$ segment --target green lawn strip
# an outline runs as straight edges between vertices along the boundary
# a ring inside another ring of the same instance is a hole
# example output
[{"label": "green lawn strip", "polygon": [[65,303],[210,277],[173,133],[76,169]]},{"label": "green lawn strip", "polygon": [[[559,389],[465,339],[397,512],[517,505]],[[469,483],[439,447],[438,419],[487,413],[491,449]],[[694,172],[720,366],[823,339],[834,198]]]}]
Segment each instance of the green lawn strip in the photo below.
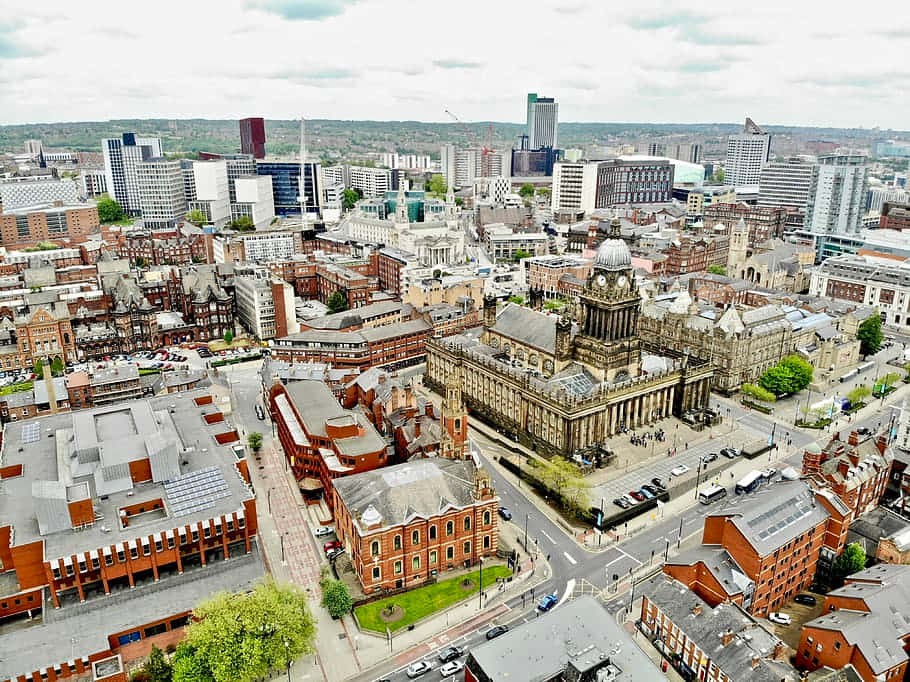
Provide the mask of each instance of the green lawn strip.
[{"label": "green lawn strip", "polygon": [[33,387],[33,381],[27,381],[22,383],[13,384],[0,388],[0,395],[8,395],[17,392],[31,390]]},{"label": "green lawn strip", "polygon": [[[356,608],[355,612],[362,628],[384,633],[387,627],[393,631],[403,628],[421,619],[477,594],[478,590],[479,571],[446,580],[380,600]],[[505,566],[498,565],[483,569],[483,583],[485,588],[495,583],[496,579],[511,575],[511,571]],[[380,617],[380,612],[391,603],[402,608],[404,613],[401,619],[393,623],[385,623]],[[466,577],[475,583],[471,590],[462,589],[461,583]]]}]

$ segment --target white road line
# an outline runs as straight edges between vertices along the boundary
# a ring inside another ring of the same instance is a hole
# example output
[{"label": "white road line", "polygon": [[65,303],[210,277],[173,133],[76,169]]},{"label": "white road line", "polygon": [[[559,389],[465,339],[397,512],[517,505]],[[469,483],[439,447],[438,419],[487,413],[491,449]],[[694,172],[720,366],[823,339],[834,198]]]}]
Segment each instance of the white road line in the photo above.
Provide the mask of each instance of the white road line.
[{"label": "white road line", "polygon": [[623,556],[619,556],[614,559],[606,564],[605,563],[605,567],[607,567],[618,561],[619,561],[624,558]]},{"label": "white road line", "polygon": [[564,552],[564,555],[570,563],[574,565],[578,562],[570,555],[566,552]]},{"label": "white road line", "polygon": [[545,536],[552,544],[556,544],[555,542],[545,531],[541,530],[541,534]]},{"label": "white road line", "polygon": [[637,564],[641,566],[643,562],[638,560],[634,557],[630,555],[620,548],[619,547],[615,547],[616,550],[620,552],[627,557],[632,560]]},{"label": "white road line", "polygon": [[565,591],[563,596],[557,604],[557,606],[563,603],[572,593],[576,582],[575,579],[571,579],[567,582]]}]

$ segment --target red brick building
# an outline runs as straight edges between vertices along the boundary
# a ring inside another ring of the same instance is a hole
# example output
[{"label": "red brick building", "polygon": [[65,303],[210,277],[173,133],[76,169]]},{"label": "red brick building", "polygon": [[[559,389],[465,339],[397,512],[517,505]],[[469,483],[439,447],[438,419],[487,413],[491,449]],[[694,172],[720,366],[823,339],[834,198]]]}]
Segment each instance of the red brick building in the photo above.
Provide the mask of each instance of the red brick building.
[{"label": "red brick building", "polygon": [[667,257],[663,272],[668,275],[674,276],[697,272],[703,272],[713,265],[726,266],[729,252],[729,239],[725,236],[708,236],[696,237],[682,234],[678,239],[674,240],[664,252]]},{"label": "red brick building", "polygon": [[268,405],[286,458],[303,491],[309,494],[323,493],[327,504],[333,505],[332,488],[334,479],[371,470],[388,464],[391,453],[389,444],[360,412],[342,407],[332,394],[331,390],[321,381],[304,380],[275,384],[268,390]]},{"label": "red brick building", "polygon": [[751,285],[746,281],[725,276],[705,272],[703,273],[695,273],[687,278],[687,285],[690,296],[695,300],[707,302],[719,308],[725,308],[732,304],[738,304],[747,305],[748,292]]},{"label": "red brick building", "polygon": [[843,549],[852,512],[830,491],[814,491],[801,481],[778,481],[749,494],[738,496],[706,517],[701,546],[670,559],[664,564],[664,572],[682,583],[712,605],[725,601],[737,603],[750,613],[763,616],[787,603],[800,591],[812,584],[820,557],[829,562]]},{"label": "red brick building", "polygon": [[473,566],[484,557],[495,556],[498,546],[498,499],[485,470],[477,467],[473,459],[457,460],[430,458],[405,463],[337,480],[334,491],[335,526],[339,539],[346,550],[365,593],[416,586],[443,571]]},{"label": "red brick building", "polygon": [[797,668],[813,671],[824,666],[836,669],[851,665],[865,682],[876,682],[880,680],[905,680],[908,672],[908,651],[910,644],[910,566],[902,565],[880,564],[849,576],[844,586],[826,594],[823,615],[805,623],[802,628],[796,658]]},{"label": "red brick building", "polygon": [[883,434],[877,438],[865,437],[863,441],[855,431],[850,433],[847,442],[841,441],[839,433],[835,433],[823,449],[813,442],[804,450],[802,472],[815,486],[828,488],[849,507],[855,518],[877,507],[888,483],[894,457]]},{"label": "red brick building", "polygon": [[101,229],[97,209],[94,205],[83,205],[66,206],[60,204],[14,210],[0,213],[0,240],[7,249],[34,245],[41,241],[52,241],[57,242],[61,240],[74,243],[85,241],[88,235]]},{"label": "red brick building", "polygon": [[890,202],[884,202],[882,208],[879,227],[883,229],[903,230],[910,229],[910,204],[898,204]]},{"label": "red brick building", "polygon": [[719,223],[723,223],[729,229],[743,219],[749,230],[748,245],[752,247],[771,238],[782,238],[787,220],[788,214],[788,209],[784,207],[770,207],[756,206],[745,203],[738,203],[732,204],[720,203],[704,207],[704,220],[705,230],[711,230]]},{"label": "red brick building", "polygon": [[405,272],[409,267],[416,267],[420,265],[417,255],[392,247],[386,247],[379,250],[377,254],[377,274],[379,281],[379,287],[384,291],[389,292],[398,297],[406,293]]},{"label": "red brick building", "polygon": [[[334,292],[340,292],[345,298],[350,309],[360,307],[368,304],[373,293],[379,290],[379,283],[377,278],[361,272],[353,266],[348,267],[330,263],[320,263],[316,270],[316,283],[317,299],[326,304]],[[369,265],[359,268],[368,269]]]}]

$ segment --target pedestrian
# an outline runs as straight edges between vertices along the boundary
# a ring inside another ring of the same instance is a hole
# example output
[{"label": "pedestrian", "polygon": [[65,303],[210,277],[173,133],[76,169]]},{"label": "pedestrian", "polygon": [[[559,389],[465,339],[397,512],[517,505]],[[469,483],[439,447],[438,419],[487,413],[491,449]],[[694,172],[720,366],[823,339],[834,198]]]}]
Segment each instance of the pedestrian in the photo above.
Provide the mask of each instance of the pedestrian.
[{"label": "pedestrian", "polygon": [[550,560],[550,556],[552,555],[548,554],[547,553],[547,557],[546,558],[548,563]]}]

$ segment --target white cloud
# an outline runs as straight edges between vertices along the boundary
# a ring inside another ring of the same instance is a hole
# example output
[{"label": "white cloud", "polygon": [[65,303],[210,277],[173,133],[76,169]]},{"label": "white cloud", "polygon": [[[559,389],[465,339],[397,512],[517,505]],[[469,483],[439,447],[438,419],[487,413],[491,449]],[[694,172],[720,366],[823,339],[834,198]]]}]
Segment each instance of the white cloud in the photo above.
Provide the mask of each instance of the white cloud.
[{"label": "white cloud", "polygon": [[876,12],[857,12],[855,5],[807,0],[767,0],[747,7],[692,0],[682,9],[672,0],[593,2],[589,0],[482,0],[417,5],[407,0],[158,0],[153,8],[110,0],[95,0],[79,5],[58,0],[29,3],[0,0],[0,123],[147,117],[292,117],[447,121],[446,108],[465,120],[523,121],[526,92],[558,97],[563,121],[739,122],[748,114],[765,124],[907,127],[906,113],[910,108],[906,43],[910,28],[896,20],[907,13],[896,0],[876,4]]}]

